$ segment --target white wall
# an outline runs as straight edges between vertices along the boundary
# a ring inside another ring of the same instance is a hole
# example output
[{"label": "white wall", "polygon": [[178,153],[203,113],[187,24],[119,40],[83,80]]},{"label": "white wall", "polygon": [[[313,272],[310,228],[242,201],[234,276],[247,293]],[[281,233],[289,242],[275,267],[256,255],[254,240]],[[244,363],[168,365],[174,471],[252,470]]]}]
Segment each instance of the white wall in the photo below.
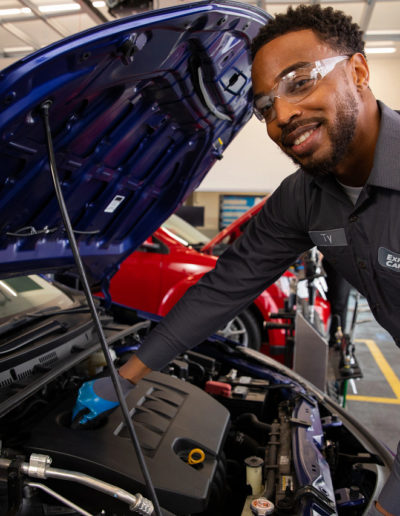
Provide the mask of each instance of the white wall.
[{"label": "white wall", "polygon": [[[253,117],[225,151],[223,159],[215,164],[213,168],[204,179],[197,191],[206,192],[237,192],[246,193],[250,192],[263,193],[271,192],[280,184],[281,180],[295,170],[295,166],[279,149],[269,138],[264,125]],[[376,57],[368,59],[371,75],[370,85],[375,96],[394,109],[400,109],[400,58],[388,58]]]}]

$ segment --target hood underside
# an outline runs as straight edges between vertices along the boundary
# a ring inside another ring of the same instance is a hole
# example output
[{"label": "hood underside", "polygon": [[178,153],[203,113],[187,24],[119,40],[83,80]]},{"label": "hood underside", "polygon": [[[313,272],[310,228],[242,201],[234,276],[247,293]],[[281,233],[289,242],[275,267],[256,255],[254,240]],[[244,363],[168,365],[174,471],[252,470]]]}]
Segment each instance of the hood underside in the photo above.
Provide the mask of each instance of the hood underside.
[{"label": "hood underside", "polygon": [[0,84],[0,157],[2,161],[0,181],[0,252],[1,276],[71,269],[74,263],[54,191],[50,170],[42,108],[43,103],[50,102],[50,126],[58,174],[69,215],[90,280],[97,284],[111,277],[120,262],[153,232],[199,184],[216,159],[220,159],[225,148],[252,115],[249,43],[269,16],[259,9],[233,2],[199,3],[157,11],[108,23],[56,43],[23,59],[2,72]]}]

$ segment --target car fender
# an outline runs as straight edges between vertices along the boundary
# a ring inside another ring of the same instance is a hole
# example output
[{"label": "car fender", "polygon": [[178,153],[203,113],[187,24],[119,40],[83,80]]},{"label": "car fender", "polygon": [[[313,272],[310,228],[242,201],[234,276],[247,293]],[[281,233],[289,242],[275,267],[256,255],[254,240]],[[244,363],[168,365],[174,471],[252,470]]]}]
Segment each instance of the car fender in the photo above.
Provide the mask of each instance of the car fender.
[{"label": "car fender", "polygon": [[[161,301],[158,312],[158,315],[165,316],[185,293],[193,285],[205,274],[201,273],[199,274],[193,274],[186,277],[172,286],[166,293]],[[272,297],[266,289],[256,298],[250,310],[255,314],[261,325],[263,320],[270,321],[270,314],[278,312],[278,307]],[[285,331],[281,329],[277,329],[268,331],[268,337],[269,345],[274,348],[285,346]],[[282,322],[279,318],[273,322]]]},{"label": "car fender", "polygon": [[193,274],[187,276],[173,285],[165,294],[162,299],[159,306],[158,314],[162,316],[166,315],[178,301],[190,287],[194,285],[204,274],[205,273]]}]

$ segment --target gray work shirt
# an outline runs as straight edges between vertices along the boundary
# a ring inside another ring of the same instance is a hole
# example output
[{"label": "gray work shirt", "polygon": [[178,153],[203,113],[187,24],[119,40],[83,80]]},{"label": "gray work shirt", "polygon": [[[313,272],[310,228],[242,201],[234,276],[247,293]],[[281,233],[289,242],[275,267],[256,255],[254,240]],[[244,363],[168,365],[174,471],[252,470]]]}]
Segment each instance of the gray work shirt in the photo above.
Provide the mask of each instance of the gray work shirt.
[{"label": "gray work shirt", "polygon": [[400,345],[400,133],[400,115],[379,102],[381,122],[372,171],[355,205],[351,201],[333,176],[313,178],[300,169],[285,179],[271,196],[240,238],[220,257],[215,268],[194,285],[149,336],[136,355],[152,369],[160,369],[177,354],[200,343],[250,304],[260,293],[277,279],[304,251],[316,245],[330,263],[366,298],[377,321],[392,335],[396,344]]}]

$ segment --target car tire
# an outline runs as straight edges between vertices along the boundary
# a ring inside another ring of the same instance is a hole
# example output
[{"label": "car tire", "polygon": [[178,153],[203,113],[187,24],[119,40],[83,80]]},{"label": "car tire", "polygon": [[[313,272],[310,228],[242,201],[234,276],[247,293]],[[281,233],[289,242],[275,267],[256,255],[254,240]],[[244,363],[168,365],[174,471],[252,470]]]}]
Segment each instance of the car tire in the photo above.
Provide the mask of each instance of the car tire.
[{"label": "car tire", "polygon": [[228,322],[226,326],[217,333],[228,339],[236,342],[241,345],[252,349],[259,350],[262,344],[261,331],[256,319],[250,310],[246,309],[237,316]]}]

